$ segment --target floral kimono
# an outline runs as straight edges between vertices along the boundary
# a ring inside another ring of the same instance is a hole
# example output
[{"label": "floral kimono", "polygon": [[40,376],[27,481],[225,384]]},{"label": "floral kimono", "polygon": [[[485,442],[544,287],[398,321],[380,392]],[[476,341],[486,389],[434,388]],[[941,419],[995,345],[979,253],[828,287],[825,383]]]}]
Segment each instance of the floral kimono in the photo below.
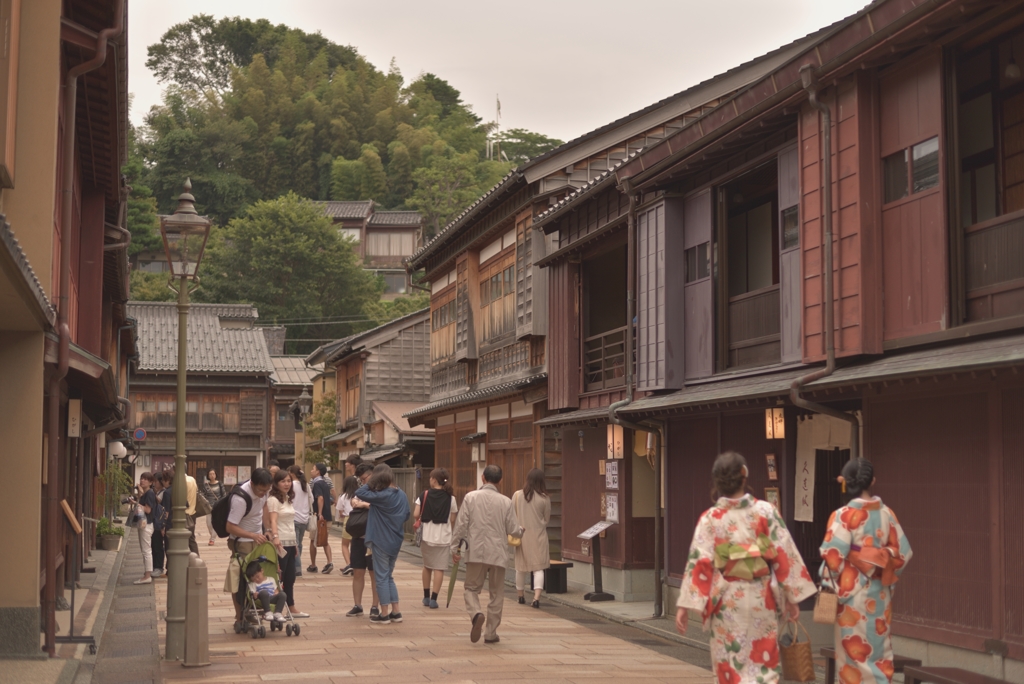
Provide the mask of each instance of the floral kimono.
[{"label": "floral kimono", "polygon": [[701,612],[705,629],[712,633],[710,646],[712,659],[719,684],[773,684],[779,680],[781,671],[778,645],[779,611],[785,607],[785,602],[796,603],[813,595],[816,590],[791,537],[773,505],[746,495],[738,499],[719,498],[715,506],[702,515],[696,527],[677,606]]},{"label": "floral kimono", "polygon": [[855,499],[832,514],[820,552],[824,561],[821,569],[822,583],[835,589],[841,607],[835,627],[836,663],[841,684],[878,684],[891,682],[894,671],[890,632],[894,586],[912,554],[910,545],[893,512],[876,497],[871,500]]}]

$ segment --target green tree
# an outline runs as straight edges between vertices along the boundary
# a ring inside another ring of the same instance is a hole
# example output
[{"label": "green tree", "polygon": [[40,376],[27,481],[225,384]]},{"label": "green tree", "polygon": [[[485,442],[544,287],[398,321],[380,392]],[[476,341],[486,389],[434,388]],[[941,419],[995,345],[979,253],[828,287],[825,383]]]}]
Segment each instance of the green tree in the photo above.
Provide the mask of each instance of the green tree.
[{"label": "green tree", "polygon": [[564,144],[563,141],[520,128],[505,130],[494,137],[499,144],[502,155],[514,164],[520,164],[556,148]]},{"label": "green tree", "polygon": [[391,301],[379,300],[368,302],[364,310],[366,317],[375,326],[381,325],[395,319],[429,307],[430,303],[430,293],[420,291],[415,294],[408,296],[397,297]]},{"label": "green tree", "polygon": [[[242,302],[256,305],[262,319],[271,323],[289,322],[289,336],[295,338],[337,338],[353,333],[358,321],[367,302],[379,296],[379,285],[370,273],[362,269],[350,243],[342,239],[320,208],[290,192],[276,199],[259,201],[247,209],[245,213],[211,234],[202,287],[196,299],[221,303]],[[291,353],[311,350],[316,344],[292,344]]]},{"label": "green tree", "polygon": [[473,200],[480,194],[476,172],[478,160],[475,153],[458,154],[450,150],[445,153],[433,156],[430,165],[417,171],[412,175],[417,187],[406,204],[421,213],[424,217],[428,236],[434,235]]},{"label": "green tree", "polygon": [[305,423],[305,434],[306,448],[304,454],[306,463],[315,463],[324,462],[332,469],[338,467],[338,455],[325,449],[321,448],[321,440],[337,432],[337,396],[333,393],[326,393],[321,397],[320,401],[314,402],[311,412]]},{"label": "green tree", "polygon": [[151,273],[138,270],[133,270],[130,275],[130,296],[132,300],[158,302],[176,301],[177,297],[175,293],[168,288],[169,279],[167,273]]},{"label": "green tree", "polygon": [[162,251],[162,242],[159,231],[159,222],[157,214],[157,203],[150,188],[145,183],[146,171],[142,154],[140,150],[135,127],[129,124],[127,135],[127,162],[121,171],[131,189],[126,204],[126,225],[133,239],[129,248],[129,255],[133,256],[141,252]]}]

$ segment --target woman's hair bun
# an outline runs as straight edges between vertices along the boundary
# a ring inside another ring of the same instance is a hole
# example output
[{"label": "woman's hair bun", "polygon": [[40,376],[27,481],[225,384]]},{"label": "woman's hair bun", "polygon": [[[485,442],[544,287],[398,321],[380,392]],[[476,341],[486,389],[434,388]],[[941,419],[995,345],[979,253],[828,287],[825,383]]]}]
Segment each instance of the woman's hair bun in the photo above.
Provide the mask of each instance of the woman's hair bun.
[{"label": "woman's hair bun", "polygon": [[847,493],[853,496],[858,496],[871,487],[874,479],[873,464],[865,458],[850,459],[843,467],[841,474],[845,481]]},{"label": "woman's hair bun", "polygon": [[746,460],[742,455],[734,451],[728,451],[718,456],[712,468],[712,476],[714,485],[713,498],[721,496],[732,496],[741,490],[746,476]]}]

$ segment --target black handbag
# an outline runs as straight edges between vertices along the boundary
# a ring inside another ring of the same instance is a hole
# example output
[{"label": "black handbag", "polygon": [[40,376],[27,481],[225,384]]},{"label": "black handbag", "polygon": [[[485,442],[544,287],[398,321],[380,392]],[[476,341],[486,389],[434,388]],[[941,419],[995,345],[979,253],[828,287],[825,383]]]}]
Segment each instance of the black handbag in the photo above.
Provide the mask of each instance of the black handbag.
[{"label": "black handbag", "polygon": [[347,533],[353,538],[360,538],[365,537],[369,511],[369,508],[354,508],[348,517],[345,528]]}]

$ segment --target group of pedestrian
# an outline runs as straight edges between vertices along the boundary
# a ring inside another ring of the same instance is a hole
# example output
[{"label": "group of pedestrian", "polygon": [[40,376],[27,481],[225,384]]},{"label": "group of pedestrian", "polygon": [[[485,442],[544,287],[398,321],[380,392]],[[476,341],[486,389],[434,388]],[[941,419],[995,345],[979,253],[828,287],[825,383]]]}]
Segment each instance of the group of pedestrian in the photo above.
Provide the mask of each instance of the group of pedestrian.
[{"label": "group of pedestrian", "polygon": [[[147,584],[158,578],[166,577],[165,560],[169,538],[167,534],[171,527],[173,500],[172,487],[175,471],[173,466],[158,473],[142,472],[136,494],[128,500],[133,505],[132,522],[139,530],[139,539],[144,562],[144,575],[134,584]],[[198,547],[195,537],[195,518],[198,489],[196,481],[192,476],[186,474],[186,499],[185,522],[190,532],[189,543],[190,551],[198,554]]]},{"label": "group of pedestrian", "polygon": [[[715,504],[698,519],[677,604],[676,625],[680,634],[686,634],[690,610],[701,613],[704,628],[711,633],[711,656],[719,684],[772,684],[780,678],[779,618],[795,623],[800,617],[799,604],[818,591],[776,507],[745,492],[749,471],[744,457],[729,451],[719,456],[712,469]],[[881,684],[890,682],[894,671],[891,641],[891,605],[895,583],[913,552],[892,510],[870,492],[876,482],[871,462],[861,458],[846,462],[839,480],[852,500],[832,514],[821,548],[821,586],[836,593],[840,609],[835,622],[836,667],[842,684]]]}]

